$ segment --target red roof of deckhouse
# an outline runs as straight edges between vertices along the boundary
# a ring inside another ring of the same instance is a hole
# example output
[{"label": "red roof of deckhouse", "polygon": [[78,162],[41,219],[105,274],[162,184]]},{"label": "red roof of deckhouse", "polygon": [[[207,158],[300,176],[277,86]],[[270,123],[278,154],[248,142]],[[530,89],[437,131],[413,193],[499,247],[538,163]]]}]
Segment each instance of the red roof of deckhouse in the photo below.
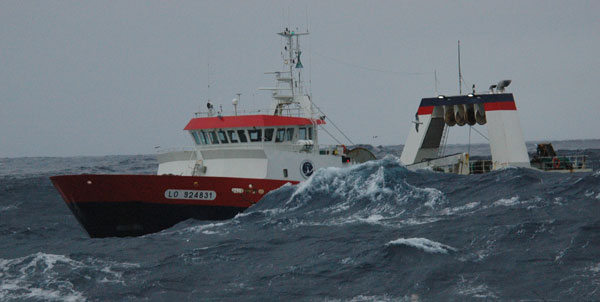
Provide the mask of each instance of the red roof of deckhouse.
[{"label": "red roof of deckhouse", "polygon": [[291,126],[301,125],[324,124],[326,123],[320,119],[314,120],[305,118],[269,115],[245,115],[241,116],[230,116],[216,117],[194,118],[188,123],[184,130],[214,129],[219,128],[236,128],[259,127]]}]

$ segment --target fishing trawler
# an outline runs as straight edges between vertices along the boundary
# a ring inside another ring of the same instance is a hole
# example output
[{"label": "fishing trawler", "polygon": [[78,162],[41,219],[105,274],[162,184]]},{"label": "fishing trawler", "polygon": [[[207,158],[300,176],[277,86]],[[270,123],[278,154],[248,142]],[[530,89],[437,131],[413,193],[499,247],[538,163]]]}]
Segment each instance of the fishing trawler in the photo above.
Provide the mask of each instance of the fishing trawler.
[{"label": "fishing trawler", "polygon": [[[489,91],[479,94],[474,91],[466,95],[448,96],[440,95],[436,97],[422,99],[409,132],[400,160],[409,170],[425,169],[462,175],[484,173],[508,167],[518,167],[535,169],[546,172],[588,172],[592,171],[586,164],[587,157],[583,155],[569,156],[558,156],[550,143],[537,144],[536,154],[530,159],[526,147],[521,129],[513,93],[505,93],[505,88],[510,84],[512,80],[502,80],[498,84],[490,86]],[[443,154],[449,127],[466,125],[470,127],[477,125],[486,125],[491,155],[490,159],[471,160],[468,152],[447,155]]]},{"label": "fishing trawler", "polygon": [[206,112],[198,112],[185,127],[195,145],[193,149],[158,154],[158,175],[75,175],[53,176],[51,180],[77,219],[91,237],[124,236],[136,236],[160,231],[186,219],[215,220],[229,219],[261,200],[268,192],[288,183],[294,184],[307,179],[320,167],[342,167],[364,160],[367,150],[354,150],[350,153],[344,145],[323,146],[319,144],[319,128],[326,124],[326,117],[316,110],[310,96],[304,88],[300,72],[302,68],[299,38],[309,33],[286,30],[277,34],[284,38],[283,71],[272,72],[276,80],[276,87],[262,88],[272,92],[272,102],[268,114],[252,114],[242,115],[237,112],[238,99],[233,100],[235,111],[232,115],[226,115],[209,101]]}]

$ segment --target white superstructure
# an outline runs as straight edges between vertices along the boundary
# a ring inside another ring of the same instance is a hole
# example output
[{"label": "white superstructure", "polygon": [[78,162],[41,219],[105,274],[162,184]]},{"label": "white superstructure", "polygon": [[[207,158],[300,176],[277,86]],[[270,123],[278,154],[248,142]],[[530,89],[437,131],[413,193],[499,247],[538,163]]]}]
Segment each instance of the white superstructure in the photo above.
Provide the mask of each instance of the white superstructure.
[{"label": "white superstructure", "polygon": [[232,177],[300,181],[306,179],[317,169],[323,167],[341,167],[350,164],[350,158],[346,156],[345,146],[319,146],[318,126],[325,124],[324,117],[319,117],[310,98],[303,85],[301,72],[302,68],[299,37],[309,33],[286,30],[277,34],[285,38],[283,62],[284,71],[268,72],[276,77],[276,86],[258,89],[272,91],[272,103],[268,114],[248,115],[237,115],[238,99],[234,99],[235,114],[227,116],[220,112],[216,112],[211,103],[207,104],[208,112],[198,114],[206,116],[193,118],[184,129],[189,132],[195,143],[195,148],[191,150],[165,153],[158,155],[159,164],[158,175],[166,175]]}]

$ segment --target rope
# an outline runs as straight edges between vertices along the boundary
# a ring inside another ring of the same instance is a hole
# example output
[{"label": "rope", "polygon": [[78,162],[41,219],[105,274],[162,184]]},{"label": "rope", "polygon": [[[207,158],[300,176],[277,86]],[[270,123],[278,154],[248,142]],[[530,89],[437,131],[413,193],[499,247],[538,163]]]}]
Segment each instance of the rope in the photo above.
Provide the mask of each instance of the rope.
[{"label": "rope", "polygon": [[343,145],[339,140],[330,133],[322,126],[320,126],[323,131],[324,131],[332,138],[340,145]]},{"label": "rope", "polygon": [[[401,75],[427,75],[435,73],[433,72],[400,72],[391,70],[387,70],[369,67],[347,62],[328,56],[324,55],[314,52],[316,55],[335,62],[344,65],[350,66],[361,69],[376,72],[392,74]],[[356,145],[334,122],[331,118],[330,118],[313,102],[311,98],[309,98],[310,102],[318,109],[321,114],[325,115],[325,117],[337,131],[343,135],[345,139],[349,141],[352,145]],[[325,130],[336,141],[341,144],[338,140]],[[324,127],[321,128],[324,129]]]},{"label": "rope", "polygon": [[[330,121],[333,126],[352,144],[350,145],[356,145],[344,132],[339,129],[331,119],[326,116],[326,119]],[[319,109],[320,112],[324,113]]]},{"label": "rope", "polygon": [[[340,130],[330,118],[311,100],[313,99],[309,97],[309,100],[313,106],[315,106],[319,112],[323,114],[327,120],[331,121],[330,122],[334,127],[336,129],[352,144],[350,145],[356,145],[344,132]],[[338,140],[334,138],[337,142],[341,144]],[[321,128],[324,129],[324,127]]]},{"label": "rope", "polygon": [[479,134],[484,138],[489,141],[489,138],[484,135],[475,128],[471,127],[473,130]]}]

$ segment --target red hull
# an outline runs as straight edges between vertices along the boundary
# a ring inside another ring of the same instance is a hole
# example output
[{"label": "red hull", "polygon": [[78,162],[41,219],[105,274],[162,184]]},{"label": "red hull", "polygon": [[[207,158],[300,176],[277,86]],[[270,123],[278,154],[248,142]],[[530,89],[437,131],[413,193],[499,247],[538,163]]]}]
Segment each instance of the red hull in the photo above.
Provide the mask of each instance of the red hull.
[{"label": "red hull", "polygon": [[231,218],[257,202],[267,193],[287,183],[298,183],[291,181],[260,179],[213,177],[203,177],[160,175],[67,175],[51,177],[52,182],[76,217],[91,237],[124,236],[136,236],[159,231],[189,218],[208,220],[221,220]]}]

